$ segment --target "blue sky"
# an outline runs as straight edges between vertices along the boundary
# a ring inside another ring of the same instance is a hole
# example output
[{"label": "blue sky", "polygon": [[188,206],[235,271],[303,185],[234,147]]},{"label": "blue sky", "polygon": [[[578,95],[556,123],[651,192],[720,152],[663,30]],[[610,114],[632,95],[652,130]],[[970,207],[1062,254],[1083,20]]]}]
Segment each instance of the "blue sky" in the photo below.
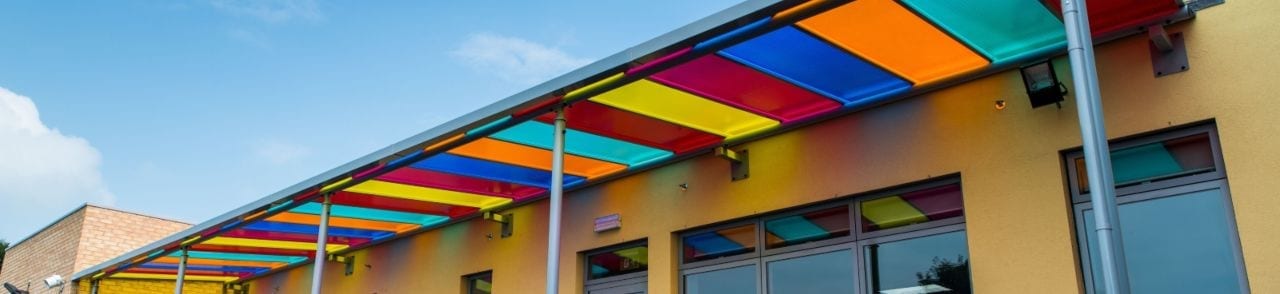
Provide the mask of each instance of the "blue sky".
[{"label": "blue sky", "polygon": [[0,209],[0,239],[17,241],[85,202],[195,223],[203,221],[591,61],[619,51],[736,4],[736,0],[554,1],[451,1],[201,0],[179,1],[5,1],[0,8],[0,120]]}]

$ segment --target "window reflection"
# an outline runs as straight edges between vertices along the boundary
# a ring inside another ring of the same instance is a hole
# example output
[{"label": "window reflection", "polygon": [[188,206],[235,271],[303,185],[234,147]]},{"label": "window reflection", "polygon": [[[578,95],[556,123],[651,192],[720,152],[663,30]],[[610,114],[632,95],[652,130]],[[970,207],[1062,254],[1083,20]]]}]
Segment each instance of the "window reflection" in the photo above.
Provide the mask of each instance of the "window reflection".
[{"label": "window reflection", "polygon": [[850,233],[850,225],[849,210],[847,204],[831,208],[770,220],[765,223],[767,243],[766,248],[772,249],[797,244],[846,236]]},{"label": "window reflection", "polygon": [[756,247],[756,237],[755,223],[740,226],[727,228],[715,231],[690,235],[683,238],[683,250],[684,262],[689,262],[705,260],[745,253],[753,252]]},{"label": "window reflection", "polygon": [[[1208,133],[1199,134],[1115,150],[1111,152],[1113,178],[1116,186],[1124,186],[1142,182],[1178,176],[1207,172],[1215,170],[1215,161]],[[1080,193],[1088,193],[1089,187],[1087,172],[1083,158],[1075,158],[1077,186]]]},{"label": "window reflection", "polygon": [[862,214],[861,220],[863,232],[868,232],[960,216],[964,214],[961,188],[959,184],[949,185],[890,196],[862,201],[860,203]]},{"label": "window reflection", "polygon": [[[1119,205],[1122,240],[1132,293],[1241,293],[1240,284],[1241,276],[1232,239],[1235,231],[1231,228],[1222,191],[1218,188],[1174,196],[1129,203]],[[1089,256],[1092,266],[1100,263],[1094,230],[1093,210],[1085,209],[1078,216],[1085,222],[1085,227],[1079,230],[1081,240],[1087,240],[1087,251],[1080,254]],[[1085,269],[1093,274],[1094,293],[1106,293],[1101,284],[1101,270]]]},{"label": "window reflection", "polygon": [[873,293],[891,294],[938,293],[971,293],[969,266],[965,231],[953,232],[904,240],[870,245],[863,248],[867,264],[866,272]]},{"label": "window reflection", "polygon": [[740,267],[719,270],[687,275],[685,279],[685,294],[745,294],[756,293],[757,275],[754,264]]},{"label": "window reflection", "polygon": [[487,273],[478,274],[468,277],[468,294],[490,294],[492,286],[492,273],[486,272]]},{"label": "window reflection", "polygon": [[854,278],[854,254],[852,250],[847,249],[837,251],[771,262],[768,265],[768,285],[769,293],[856,293]]},{"label": "window reflection", "polygon": [[624,248],[610,251],[593,254],[588,256],[589,278],[596,279],[638,272],[642,272],[647,270],[647,258],[648,256],[647,245],[636,245],[638,246]]}]

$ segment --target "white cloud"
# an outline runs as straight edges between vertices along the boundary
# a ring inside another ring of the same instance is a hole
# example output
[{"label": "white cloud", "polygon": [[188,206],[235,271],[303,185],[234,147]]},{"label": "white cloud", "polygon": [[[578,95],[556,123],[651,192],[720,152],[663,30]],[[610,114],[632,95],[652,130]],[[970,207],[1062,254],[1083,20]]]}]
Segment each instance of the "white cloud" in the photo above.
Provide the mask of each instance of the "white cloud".
[{"label": "white cloud", "polygon": [[295,20],[312,21],[319,21],[324,19],[324,15],[320,10],[315,0],[210,0],[210,4],[215,8],[234,15],[253,17],[266,22],[279,23]]},{"label": "white cloud", "polygon": [[558,49],[524,39],[487,33],[472,34],[456,48],[451,54],[459,59],[462,63],[478,72],[494,75],[505,81],[527,85],[538,83],[589,63],[590,59],[572,56]]},{"label": "white cloud", "polygon": [[311,150],[307,147],[287,142],[276,140],[269,140],[252,145],[253,154],[257,157],[273,164],[283,164],[290,163],[308,156],[311,154]]},{"label": "white cloud", "polygon": [[59,216],[86,202],[110,205],[114,203],[114,197],[108,190],[102,178],[99,168],[101,161],[100,153],[85,139],[66,135],[55,129],[51,129],[42,122],[35,104],[31,99],[0,87],[0,207],[4,216],[0,223],[0,237],[14,242],[33,233]]}]

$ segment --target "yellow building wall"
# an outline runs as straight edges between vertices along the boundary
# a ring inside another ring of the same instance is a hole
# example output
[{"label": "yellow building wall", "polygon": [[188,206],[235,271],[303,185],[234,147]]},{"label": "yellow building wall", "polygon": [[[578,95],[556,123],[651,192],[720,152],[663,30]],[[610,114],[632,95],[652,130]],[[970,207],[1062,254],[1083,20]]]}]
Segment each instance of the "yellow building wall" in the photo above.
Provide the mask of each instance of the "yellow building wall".
[{"label": "yellow building wall", "polygon": [[[730,182],[727,161],[706,155],[570,193],[565,204],[560,293],[582,293],[582,251],[647,237],[650,248],[649,293],[677,293],[676,231],[954,173],[962,174],[973,287],[977,293],[1081,293],[1081,287],[1060,152],[1080,145],[1075,105],[1070,97],[1060,108],[1029,109],[1017,71],[999,74],[742,145],[751,151],[750,179]],[[1099,73],[1109,136],[1122,137],[1213,119],[1218,126],[1250,285],[1254,293],[1280,293],[1280,224],[1271,220],[1280,204],[1280,182],[1271,178],[1280,174],[1280,100],[1270,91],[1280,84],[1280,60],[1272,55],[1280,45],[1280,33],[1270,15],[1280,12],[1280,4],[1272,1],[1235,1],[1200,12],[1198,19],[1168,28],[1186,35],[1191,71],[1154,79],[1145,37],[1132,37],[1097,47]],[[498,239],[498,224],[484,221],[466,222],[355,252],[357,268],[353,276],[344,276],[340,264],[326,266],[324,286],[327,293],[461,293],[463,275],[492,269],[494,293],[541,293],[544,286],[546,201],[503,211],[515,214],[515,237]],[[303,293],[308,290],[311,270],[310,265],[250,282],[252,293]],[[593,218],[620,212],[624,227],[598,235],[591,230]],[[1070,86],[1068,65],[1061,59],[1055,61],[1060,75]],[[995,110],[994,100],[1010,101],[1008,109]]]},{"label": "yellow building wall", "polygon": [[[172,293],[174,289],[175,285],[174,281],[160,280],[128,279],[105,279],[100,281],[98,294],[141,294]],[[223,283],[219,282],[185,281],[183,289],[183,294],[223,294],[222,288]],[[79,282],[76,293],[85,294],[89,294],[91,289],[89,281],[86,279]]]}]

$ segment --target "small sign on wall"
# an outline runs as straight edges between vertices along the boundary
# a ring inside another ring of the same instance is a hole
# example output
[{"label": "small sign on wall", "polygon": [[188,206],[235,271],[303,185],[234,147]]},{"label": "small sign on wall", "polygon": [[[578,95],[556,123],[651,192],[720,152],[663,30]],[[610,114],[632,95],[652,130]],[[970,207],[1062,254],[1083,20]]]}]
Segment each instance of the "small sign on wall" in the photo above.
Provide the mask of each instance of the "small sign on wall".
[{"label": "small sign on wall", "polygon": [[621,225],[620,214],[612,214],[595,218],[594,225],[594,231],[597,233],[618,229],[620,229]]}]

